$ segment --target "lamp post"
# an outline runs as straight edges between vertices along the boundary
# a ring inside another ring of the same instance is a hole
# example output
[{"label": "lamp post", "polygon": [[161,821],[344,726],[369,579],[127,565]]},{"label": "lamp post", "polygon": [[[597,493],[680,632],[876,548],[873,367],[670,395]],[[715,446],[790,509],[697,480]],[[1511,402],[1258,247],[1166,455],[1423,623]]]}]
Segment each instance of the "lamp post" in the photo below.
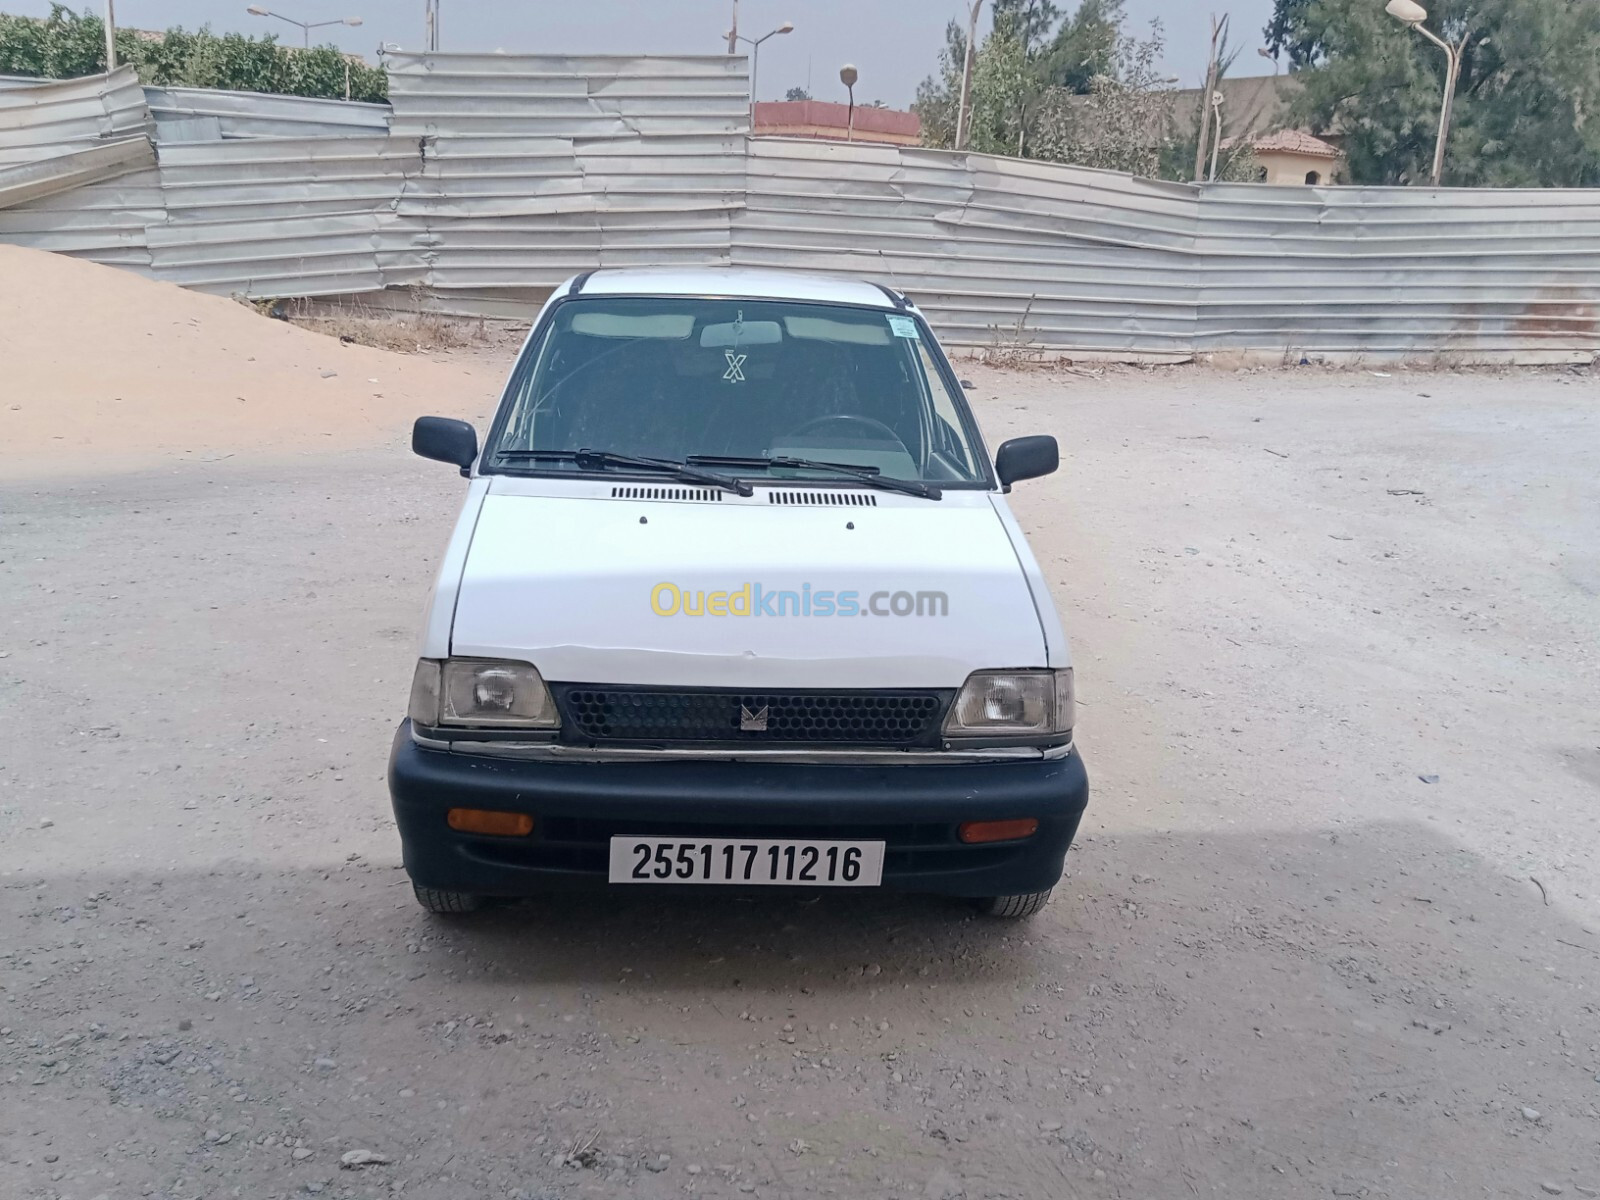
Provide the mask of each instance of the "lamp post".
[{"label": "lamp post", "polygon": [[304,36],[304,47],[309,50],[311,46],[310,35],[312,29],[335,25],[344,25],[358,28],[363,22],[361,17],[353,17],[315,22],[303,22],[260,6],[252,5],[245,10],[251,15],[275,18],[301,28]]},{"label": "lamp post", "polygon": [[1209,178],[1210,182],[1215,182],[1217,175],[1217,170],[1221,144],[1224,135],[1222,113],[1224,102],[1224,95],[1219,91],[1212,91],[1211,99],[1216,129],[1211,152]]},{"label": "lamp post", "polygon": [[753,39],[737,34],[736,30],[730,33],[731,44],[743,42],[753,47],[751,74],[751,125],[753,130],[759,68],[759,55],[762,44],[774,36],[790,34],[794,29],[793,23],[786,21],[777,28],[757,38]]},{"label": "lamp post", "polygon": [[105,0],[105,10],[104,27],[107,67],[108,74],[117,68],[117,60],[115,42],[115,21],[113,0]]},{"label": "lamp post", "polygon": [[1453,113],[1453,107],[1459,79],[1462,56],[1471,38],[1471,33],[1464,34],[1459,44],[1453,45],[1426,28],[1424,24],[1428,17],[1427,11],[1414,0],[1389,0],[1385,8],[1386,12],[1442,49],[1447,54],[1448,66],[1431,179],[1433,187],[1441,186],[1447,144]]},{"label": "lamp post", "polygon": [[1219,60],[1222,42],[1225,38],[1231,21],[1230,16],[1226,15],[1219,20],[1214,14],[1211,19],[1211,32],[1210,52],[1200,114],[1201,120],[1194,164],[1193,179],[1197,184],[1205,181],[1206,157],[1209,144],[1214,102],[1221,76],[1221,66]]},{"label": "lamp post", "polygon": [[430,53],[439,51],[440,23],[439,0],[425,0],[425,47]]},{"label": "lamp post", "polygon": [[849,104],[847,126],[847,142],[853,142],[853,125],[854,103],[853,89],[859,78],[857,68],[852,64],[847,64],[841,68],[839,75],[841,81],[847,88],[849,95]]},{"label": "lamp post", "polygon": [[970,110],[974,103],[972,87],[976,53],[975,44],[983,0],[970,0],[967,36],[962,74],[962,80],[953,148],[959,150],[964,148],[971,119]]}]

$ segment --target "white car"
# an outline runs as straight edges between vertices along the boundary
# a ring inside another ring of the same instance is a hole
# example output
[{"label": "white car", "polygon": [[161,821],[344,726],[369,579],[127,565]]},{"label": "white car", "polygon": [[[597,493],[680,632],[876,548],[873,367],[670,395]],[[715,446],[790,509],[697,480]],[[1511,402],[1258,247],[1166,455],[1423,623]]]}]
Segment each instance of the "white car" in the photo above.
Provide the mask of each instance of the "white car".
[{"label": "white car", "polygon": [[482,448],[470,424],[431,416],[415,423],[414,451],[458,466],[471,483],[429,605],[407,718],[395,736],[388,776],[407,869],[423,906],[449,914],[566,885],[632,888],[867,888],[971,897],[994,916],[1031,916],[1049,899],[1087,803],[1088,779],[1073,743],[1073,679],[1066,642],[1040,570],[1004,497],[1012,484],[1058,468],[1054,438],[1007,441],[991,464],[960,383],[919,310],[897,291],[862,281],[738,270],[599,270],[557,288],[522,349]]}]

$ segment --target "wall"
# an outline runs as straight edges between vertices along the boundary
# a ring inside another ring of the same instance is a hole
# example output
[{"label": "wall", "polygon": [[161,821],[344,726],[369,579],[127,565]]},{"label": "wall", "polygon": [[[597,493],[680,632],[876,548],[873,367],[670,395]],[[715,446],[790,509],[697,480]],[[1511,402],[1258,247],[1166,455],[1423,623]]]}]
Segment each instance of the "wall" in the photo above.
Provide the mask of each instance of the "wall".
[{"label": "wall", "polygon": [[1265,174],[1262,182],[1275,186],[1306,186],[1308,173],[1315,172],[1318,177],[1313,186],[1328,184],[1338,172],[1339,161],[1323,156],[1303,154],[1279,150],[1263,151],[1258,149],[1254,156],[1256,164]]},{"label": "wall", "polygon": [[921,121],[914,113],[862,105],[851,108],[850,104],[811,100],[759,102],[754,106],[754,132],[760,136],[778,136],[910,146],[921,146]]},{"label": "wall", "polygon": [[1148,362],[1214,354],[1247,359],[1395,359],[1444,356],[1457,361],[1591,361],[1600,350],[1600,199],[1593,192],[1187,186],[1049,164],[920,149],[749,137],[746,60],[731,57],[647,58],[425,54],[390,58],[391,106],[133,87],[129,74],[52,85],[0,80],[0,239],[130,267],[185,286],[254,297],[367,295],[380,302],[395,289],[424,287],[446,311],[523,316],[558,282],[583,269],[636,264],[753,265],[865,275],[910,291],[951,344]]}]

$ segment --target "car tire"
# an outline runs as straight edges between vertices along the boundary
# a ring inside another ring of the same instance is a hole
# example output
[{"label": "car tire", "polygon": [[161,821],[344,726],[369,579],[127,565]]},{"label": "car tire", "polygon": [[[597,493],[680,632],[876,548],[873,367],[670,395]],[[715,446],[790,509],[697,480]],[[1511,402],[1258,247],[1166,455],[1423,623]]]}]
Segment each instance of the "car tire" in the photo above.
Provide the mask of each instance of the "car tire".
[{"label": "car tire", "polygon": [[1004,919],[1020,919],[1032,917],[1044,909],[1051,899],[1054,890],[1047,890],[1042,892],[1018,895],[990,897],[979,901],[978,907],[985,916]]},{"label": "car tire", "polygon": [[413,885],[414,894],[418,903],[430,913],[446,915],[471,913],[483,908],[483,901],[480,896],[473,894],[429,888]]}]

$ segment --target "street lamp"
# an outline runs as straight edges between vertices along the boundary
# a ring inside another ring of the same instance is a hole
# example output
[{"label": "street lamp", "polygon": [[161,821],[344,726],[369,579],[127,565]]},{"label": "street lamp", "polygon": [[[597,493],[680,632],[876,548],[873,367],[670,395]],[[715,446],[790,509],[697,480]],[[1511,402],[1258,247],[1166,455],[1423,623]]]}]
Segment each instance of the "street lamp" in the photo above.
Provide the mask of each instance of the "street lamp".
[{"label": "street lamp", "polygon": [[984,0],[971,0],[969,7],[969,20],[962,75],[962,80],[953,148],[957,150],[964,148],[971,121],[971,109],[975,107],[972,89],[976,58],[976,47],[977,27]]},{"label": "street lamp", "polygon": [[304,48],[311,49],[310,33],[312,29],[335,25],[344,25],[357,28],[364,23],[361,17],[353,17],[315,22],[303,22],[260,6],[252,5],[245,10],[251,15],[275,18],[301,28],[304,36]]},{"label": "street lamp", "polygon": [[853,89],[859,78],[858,69],[852,64],[847,64],[841,68],[839,75],[841,82],[847,87],[849,94],[849,103],[847,129],[847,141],[853,142],[853,124],[854,104]]},{"label": "street lamp", "polygon": [[772,37],[792,33],[795,26],[790,22],[786,21],[778,27],[758,38],[753,39],[737,34],[736,29],[729,34],[732,43],[744,42],[753,48],[751,76],[751,124],[754,129],[754,108],[757,98],[757,86],[759,67],[759,56],[761,45]]},{"label": "street lamp", "polygon": [[113,0],[105,0],[105,10],[104,27],[107,74],[116,70],[117,60],[115,41],[115,20]]},{"label": "street lamp", "polygon": [[1471,38],[1471,33],[1464,34],[1459,44],[1453,45],[1426,28],[1424,23],[1428,18],[1428,12],[1414,0],[1389,0],[1385,8],[1386,12],[1444,50],[1447,56],[1448,66],[1432,173],[1432,185],[1437,187],[1441,185],[1446,150],[1453,112],[1453,106],[1459,78],[1462,56]]},{"label": "street lamp", "polygon": [[1224,135],[1222,113],[1224,102],[1223,92],[1219,90],[1212,93],[1211,98],[1216,129],[1215,139],[1213,143],[1210,164],[1209,181],[1215,182],[1217,174],[1218,161],[1221,143]]},{"label": "street lamp", "polygon": [[439,0],[426,0],[425,7],[425,47],[430,53],[439,51],[440,22]]}]

